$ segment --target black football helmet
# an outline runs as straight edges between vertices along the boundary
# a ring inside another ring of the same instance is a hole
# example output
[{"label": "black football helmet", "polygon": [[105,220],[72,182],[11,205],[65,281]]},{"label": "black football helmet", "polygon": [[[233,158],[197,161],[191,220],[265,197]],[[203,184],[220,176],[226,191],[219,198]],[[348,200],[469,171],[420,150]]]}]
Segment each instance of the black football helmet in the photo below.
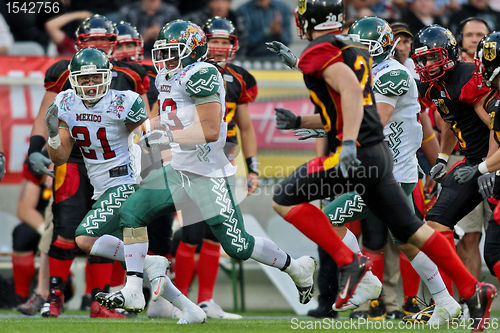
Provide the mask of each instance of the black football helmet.
[{"label": "black football helmet", "polygon": [[[122,21],[114,25],[117,31],[117,43],[113,55],[114,60],[119,60],[131,62],[141,62],[144,58],[144,45],[142,37],[137,30],[137,28],[129,23]],[[127,43],[131,43],[135,44],[135,48],[128,50],[117,50],[118,46]]]},{"label": "black football helmet", "polygon": [[99,49],[111,57],[115,46],[117,42],[117,32],[112,22],[104,16],[98,14],[94,14],[83,21],[77,29],[76,31],[77,49],[79,50],[87,47],[91,47]]},{"label": "black football helmet", "polygon": [[311,40],[311,32],[314,30],[321,30],[340,29],[344,22],[344,7],[343,0],[298,0],[298,6],[295,10],[295,16],[299,37],[303,39],[307,39]]},{"label": "black football helmet", "polygon": [[[216,16],[216,17],[211,18],[204,24],[202,28],[207,37],[208,45],[208,58],[217,61],[222,66],[233,60],[239,47],[236,30],[232,22],[228,19]],[[213,38],[220,38],[227,39],[231,42],[231,47],[217,46],[211,45],[210,40]]]},{"label": "black football helmet", "polygon": [[[420,77],[422,82],[428,82],[433,81],[443,76],[448,71],[454,68],[458,61],[458,47],[457,42],[451,31],[438,25],[431,25],[419,31],[413,40],[412,47],[412,58],[415,64],[416,70]],[[426,63],[430,61],[433,62],[428,65]]]},{"label": "black football helmet", "polygon": [[482,45],[482,49],[478,51],[478,56],[484,69],[483,70],[482,74],[487,86],[491,86],[492,83],[500,72],[500,32],[492,32],[483,38],[481,45]]}]

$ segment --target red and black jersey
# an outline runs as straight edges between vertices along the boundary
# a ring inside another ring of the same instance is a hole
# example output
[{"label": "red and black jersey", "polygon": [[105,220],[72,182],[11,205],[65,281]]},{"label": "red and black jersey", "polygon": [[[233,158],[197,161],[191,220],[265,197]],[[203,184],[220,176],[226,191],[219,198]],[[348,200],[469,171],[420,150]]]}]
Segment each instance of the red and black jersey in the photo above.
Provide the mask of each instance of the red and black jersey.
[{"label": "red and black jersey", "polygon": [[[39,198],[36,209],[39,212],[43,215],[47,206],[52,195],[52,189],[47,187],[45,184],[46,175],[38,176],[33,173],[28,166],[29,162],[27,158],[23,165],[23,178],[27,181],[31,182],[41,187]],[[46,155],[48,158],[48,154],[43,154]]]},{"label": "red and black jersey", "polygon": [[236,121],[237,105],[242,104],[250,103],[256,100],[258,89],[256,80],[248,71],[241,67],[233,64],[228,64],[222,73],[225,84],[226,92],[226,106],[225,121],[228,123],[227,138],[226,142],[237,143],[236,128]]},{"label": "red and black jersey", "polygon": [[457,137],[460,149],[467,158],[473,161],[479,161],[487,155],[489,143],[489,128],[483,122],[475,112],[474,107],[490,90],[482,81],[479,77],[473,75],[475,68],[474,64],[462,62],[458,62],[454,69],[449,72],[442,80],[425,83],[419,83],[419,90],[420,96],[434,103],[443,120],[450,124],[451,128]]},{"label": "red and black jersey", "polygon": [[[117,90],[129,90],[134,91],[141,95],[147,93],[150,86],[150,80],[144,67],[139,64],[120,61],[111,61],[113,65],[112,72],[112,79],[110,88]],[[69,60],[60,60],[48,68],[46,72],[44,84],[46,91],[57,93],[71,88],[69,80],[69,71],[68,66],[70,62]],[[67,162],[79,163],[83,163],[83,158],[77,145],[75,145]]]},{"label": "red and black jersey", "polygon": [[500,147],[500,111],[498,116],[495,114],[499,111],[500,103],[500,91],[496,90],[492,90],[487,97],[484,103],[485,110],[489,113],[490,117],[490,127],[494,132],[494,139]]},{"label": "red and black jersey", "polygon": [[152,108],[155,103],[158,103],[158,91],[155,85],[155,81],[157,74],[155,67],[153,65],[149,65],[143,64],[142,66],[146,72],[150,82],[149,88],[147,92],[147,96],[150,107]]},{"label": "red and black jersey", "polygon": [[376,108],[375,100],[372,90],[371,59],[366,46],[355,42],[346,36],[331,34],[327,34],[313,40],[302,53],[298,66],[304,75],[304,80],[312,101],[320,111],[324,127],[328,134],[328,142],[330,151],[335,151],[336,146],[341,142],[343,133],[343,120],[341,106],[341,95],[332,89],[324,80],[322,76],[324,70],[329,66],[337,62],[343,62],[353,70],[359,80],[363,93],[364,113],[357,140],[358,145],[365,146],[376,144],[384,139],[383,130]]}]

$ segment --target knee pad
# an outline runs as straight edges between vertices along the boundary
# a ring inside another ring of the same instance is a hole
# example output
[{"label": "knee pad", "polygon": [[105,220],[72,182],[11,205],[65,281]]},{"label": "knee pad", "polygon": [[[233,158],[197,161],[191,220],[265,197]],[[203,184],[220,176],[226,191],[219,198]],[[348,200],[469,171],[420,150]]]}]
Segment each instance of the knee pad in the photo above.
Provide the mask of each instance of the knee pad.
[{"label": "knee pad", "polygon": [[37,252],[38,244],[41,237],[37,231],[30,226],[25,223],[21,223],[14,228],[12,235],[13,243],[12,241],[14,251],[23,252]]},{"label": "knee pad", "polygon": [[61,241],[56,238],[51,244],[50,247],[48,254],[50,258],[51,257],[60,260],[73,260],[75,256],[76,252],[76,248],[75,250],[76,244],[74,243]]}]

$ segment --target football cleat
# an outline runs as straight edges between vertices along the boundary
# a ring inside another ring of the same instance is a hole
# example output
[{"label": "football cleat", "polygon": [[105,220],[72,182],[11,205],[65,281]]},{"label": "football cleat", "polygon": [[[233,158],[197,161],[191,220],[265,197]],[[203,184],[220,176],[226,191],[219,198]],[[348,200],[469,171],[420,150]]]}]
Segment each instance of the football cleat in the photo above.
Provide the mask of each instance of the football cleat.
[{"label": "football cleat", "polygon": [[461,313],[461,306],[452,296],[448,296],[445,301],[437,302],[435,303],[435,307],[431,317],[428,322],[429,325],[436,326],[442,325],[454,319],[459,317]]},{"label": "football cleat", "polygon": [[365,274],[361,280],[353,295],[341,308],[337,309],[334,304],[331,308],[335,311],[341,311],[350,310],[358,307],[362,304],[368,301],[373,299],[377,299],[380,295],[382,288],[382,284],[376,276],[369,269]]},{"label": "football cleat", "polygon": [[382,297],[377,298],[379,299],[374,299],[370,301],[370,303],[368,313],[368,319],[375,320],[385,320],[387,314],[384,302]]},{"label": "football cleat", "polygon": [[414,297],[408,297],[405,303],[402,307],[402,309],[405,317],[406,316],[410,316],[420,312],[420,308],[418,306],[419,302],[417,298],[417,297],[412,296]]},{"label": "football cleat", "polygon": [[177,308],[171,303],[161,296],[156,302],[149,302],[147,312],[147,316],[150,318],[181,318],[183,312]]},{"label": "football cleat", "polygon": [[207,315],[206,315],[205,311],[195,304],[191,302],[190,302],[185,305],[183,312],[182,310],[182,315],[177,324],[197,324],[197,323],[201,324],[206,322]]},{"label": "football cleat", "polygon": [[16,307],[16,310],[25,315],[27,315],[31,316],[39,312],[46,301],[47,300],[43,299],[39,294],[34,293],[25,303],[21,304]]},{"label": "football cleat", "polygon": [[403,317],[402,321],[405,322],[410,322],[427,323],[430,319],[431,318],[435,308],[435,304],[433,304],[412,315],[408,315]]},{"label": "football cleat", "polygon": [[219,305],[215,303],[213,299],[208,300],[210,301],[204,301],[197,305],[206,313],[206,314],[208,318],[225,319],[231,319],[235,320],[244,318],[241,315],[225,312]]},{"label": "football cleat", "polygon": [[126,318],[126,315],[121,314],[116,311],[113,309],[108,309],[104,306],[100,304],[96,301],[92,301],[90,305],[90,317],[93,318]]},{"label": "football cleat", "polygon": [[167,281],[166,272],[169,265],[169,261],[165,257],[156,255],[147,255],[144,261],[144,271],[147,275],[149,279],[150,283],[152,296],[151,299],[153,301],[157,301],[163,293],[166,286]]},{"label": "football cleat", "polygon": [[97,302],[109,309],[122,308],[129,312],[143,312],[145,305],[145,299],[142,290],[134,291],[129,288],[123,288],[122,290],[111,293],[100,292],[96,294],[95,298]]},{"label": "football cleat", "polygon": [[[361,303],[346,304],[353,296],[364,275],[371,269],[372,263],[368,257],[357,254],[353,254],[354,259],[353,262],[340,268],[339,289],[339,293],[337,299],[332,307],[334,311],[342,311],[355,308],[361,304]],[[371,299],[372,298],[368,298],[364,301]]]},{"label": "football cleat", "polygon": [[307,256],[303,256],[295,260],[298,270],[288,272],[289,276],[291,277],[295,284],[299,294],[299,302],[302,304],[306,304],[312,299],[314,290],[314,281],[313,276],[316,269],[316,264],[315,260],[311,257]]},{"label": "football cleat", "polygon": [[483,330],[488,327],[490,315],[490,310],[493,299],[497,296],[497,290],[495,286],[491,284],[483,282],[478,282],[476,285],[475,293],[469,298],[465,300],[467,305],[469,309],[470,316],[473,320],[473,332],[478,332]]},{"label": "football cleat", "polygon": [[63,312],[64,296],[64,295],[60,289],[56,288],[52,288],[49,295],[48,304],[49,304],[48,309],[44,305],[41,310],[41,315],[44,317],[57,317]]}]

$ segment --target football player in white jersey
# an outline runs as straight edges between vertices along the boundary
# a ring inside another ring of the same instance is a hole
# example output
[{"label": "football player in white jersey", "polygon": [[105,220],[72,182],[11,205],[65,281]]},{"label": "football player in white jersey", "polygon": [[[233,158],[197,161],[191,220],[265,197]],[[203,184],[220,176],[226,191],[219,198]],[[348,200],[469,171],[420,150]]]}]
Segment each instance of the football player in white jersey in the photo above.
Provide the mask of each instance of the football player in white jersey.
[{"label": "football player in white jersey", "polygon": [[[418,180],[418,173],[416,151],[420,148],[422,140],[422,128],[417,119],[417,115],[420,111],[417,86],[408,69],[393,58],[394,43],[392,31],[389,25],[385,20],[375,17],[365,17],[358,20],[351,25],[348,33],[355,39],[366,45],[373,60],[372,75],[374,79],[373,89],[377,103],[377,110],[384,128],[385,138],[393,154],[393,175],[409,198],[411,203],[411,194]],[[435,264],[422,252],[412,245],[404,244],[394,239],[400,250],[408,256],[413,266],[429,289],[436,303],[436,311],[424,319],[435,326],[460,315],[460,306],[448,293]],[[355,253],[360,251],[357,242],[345,241],[352,239],[351,232],[342,224],[366,217],[371,214],[358,192],[349,192],[338,197],[323,210],[332,223],[337,226],[336,231],[340,237],[344,237],[344,241]],[[295,56],[283,44],[276,42],[272,42],[267,44],[270,51],[278,53],[286,64],[292,67],[297,63]],[[324,130],[296,129],[295,133],[302,136],[301,140],[313,137],[321,137],[325,135]],[[429,280],[431,276],[435,277]]]},{"label": "football player in white jersey", "polygon": [[[110,89],[112,66],[103,51],[92,48],[86,48],[76,52],[69,65],[69,77],[72,88],[59,93],[50,107],[45,118],[49,133],[49,156],[56,165],[64,164],[71,153],[74,143],[78,145],[83,155],[90,181],[94,188],[93,198],[96,202],[76,230],[76,242],[81,249],[87,253],[112,259],[124,261],[124,253],[117,247],[109,248],[109,244],[121,243],[122,232],[119,223],[118,212],[123,203],[136,189],[140,170],[135,158],[136,154],[130,133],[147,119],[144,102],[140,95],[131,91],[119,91]],[[144,268],[150,279],[153,300],[157,300],[162,295],[183,311],[181,323],[203,322],[206,316],[202,310],[183,296],[165,275],[169,260],[161,256],[145,256]]]},{"label": "football player in white jersey", "polygon": [[123,228],[125,257],[127,269],[127,283],[123,289],[112,294],[102,293],[95,296],[100,303],[112,308],[121,307],[138,311],[144,307],[145,302],[142,290],[143,261],[148,248],[146,226],[156,216],[181,209],[188,212],[199,211],[198,215],[183,224],[205,220],[226,252],[232,257],[244,260],[251,258],[260,262],[280,269],[289,274],[299,291],[300,301],[305,304],[312,298],[313,276],[316,264],[312,258],[305,256],[295,260],[270,240],[248,234],[245,229],[241,212],[235,200],[233,189],[235,168],[227,159],[223,150],[225,144],[227,123],[223,122],[225,98],[224,82],[220,73],[214,65],[204,62],[207,52],[207,39],[201,28],[188,21],[176,20],[165,25],[160,32],[152,52],[153,62],[158,72],[155,85],[158,89],[161,121],[167,126],[162,130],[153,130],[143,136],[140,141],[147,146],[154,147],[171,145],[172,161],[158,170],[152,171],[133,195],[124,204],[120,212],[120,223]]}]

